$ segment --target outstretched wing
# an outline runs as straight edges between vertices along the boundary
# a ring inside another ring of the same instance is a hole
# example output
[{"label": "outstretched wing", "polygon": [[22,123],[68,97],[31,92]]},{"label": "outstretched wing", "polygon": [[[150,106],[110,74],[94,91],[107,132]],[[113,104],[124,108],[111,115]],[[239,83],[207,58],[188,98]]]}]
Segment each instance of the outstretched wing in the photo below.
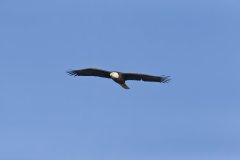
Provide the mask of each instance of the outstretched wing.
[{"label": "outstretched wing", "polygon": [[88,69],[74,70],[68,71],[67,73],[72,76],[95,76],[107,78],[110,78],[110,72],[108,71],[98,69],[94,68],[86,68]]},{"label": "outstretched wing", "polygon": [[155,76],[143,74],[133,73],[123,73],[123,76],[125,80],[140,80],[152,82],[157,82],[166,83],[170,81],[170,80],[169,76]]}]

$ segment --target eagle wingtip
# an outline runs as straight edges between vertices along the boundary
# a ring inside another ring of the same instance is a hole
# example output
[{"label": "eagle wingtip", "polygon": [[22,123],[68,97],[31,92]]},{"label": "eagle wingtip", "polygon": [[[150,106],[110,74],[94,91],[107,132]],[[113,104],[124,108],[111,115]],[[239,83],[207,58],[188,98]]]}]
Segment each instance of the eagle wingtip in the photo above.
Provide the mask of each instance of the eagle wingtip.
[{"label": "eagle wingtip", "polygon": [[161,84],[162,83],[169,83],[171,79],[170,80],[170,76],[162,76]]},{"label": "eagle wingtip", "polygon": [[77,76],[77,74],[73,71],[75,70],[71,70],[67,71],[67,74],[71,76]]}]

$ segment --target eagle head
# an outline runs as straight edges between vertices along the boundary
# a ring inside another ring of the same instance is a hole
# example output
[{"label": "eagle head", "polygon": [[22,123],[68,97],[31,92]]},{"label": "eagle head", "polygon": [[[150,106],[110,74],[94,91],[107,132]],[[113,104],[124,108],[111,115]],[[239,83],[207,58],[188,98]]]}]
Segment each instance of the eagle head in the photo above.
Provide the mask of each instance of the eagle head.
[{"label": "eagle head", "polygon": [[115,79],[119,78],[119,74],[116,72],[111,72],[110,75],[110,77]]}]

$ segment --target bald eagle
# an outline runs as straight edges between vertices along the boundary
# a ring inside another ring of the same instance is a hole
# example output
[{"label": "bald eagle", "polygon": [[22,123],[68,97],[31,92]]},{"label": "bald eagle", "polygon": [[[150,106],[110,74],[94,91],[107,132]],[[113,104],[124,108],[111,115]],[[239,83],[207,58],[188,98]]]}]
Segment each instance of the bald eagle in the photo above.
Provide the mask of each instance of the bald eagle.
[{"label": "bald eagle", "polygon": [[126,73],[115,71],[109,71],[93,68],[85,68],[87,69],[72,70],[67,72],[69,75],[74,76],[94,76],[106,78],[110,78],[121,86],[125,89],[129,89],[129,88],[125,83],[125,81],[130,80],[136,80],[140,81],[141,80],[151,82],[157,82],[166,83],[170,81],[169,76],[155,76],[143,74],[135,73]]}]

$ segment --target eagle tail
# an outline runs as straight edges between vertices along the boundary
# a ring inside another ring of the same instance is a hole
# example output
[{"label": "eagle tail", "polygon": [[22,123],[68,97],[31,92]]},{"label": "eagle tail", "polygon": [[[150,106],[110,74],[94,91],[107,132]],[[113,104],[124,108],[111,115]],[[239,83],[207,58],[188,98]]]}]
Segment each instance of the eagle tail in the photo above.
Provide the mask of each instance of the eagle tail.
[{"label": "eagle tail", "polygon": [[120,86],[121,86],[125,89],[130,89],[125,83],[124,84],[120,84]]}]

